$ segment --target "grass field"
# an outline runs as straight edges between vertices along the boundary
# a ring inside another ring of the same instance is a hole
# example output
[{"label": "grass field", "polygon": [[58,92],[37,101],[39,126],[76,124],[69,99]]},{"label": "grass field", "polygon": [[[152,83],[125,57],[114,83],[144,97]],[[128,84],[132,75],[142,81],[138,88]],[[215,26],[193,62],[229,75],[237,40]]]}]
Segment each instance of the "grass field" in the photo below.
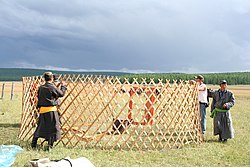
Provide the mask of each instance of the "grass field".
[{"label": "grass field", "polygon": [[[39,151],[34,151],[30,149],[28,142],[20,141],[17,137],[21,115],[21,84],[16,84],[15,91],[15,95],[13,101],[9,100],[10,96],[9,86],[6,85],[6,91],[4,99],[0,100],[0,144],[16,144],[21,146],[24,150],[22,153],[18,154],[15,162],[13,166],[29,166],[29,160],[39,158],[61,159],[67,156],[74,158],[82,156],[87,157],[96,167],[110,167],[143,166],[147,167],[151,166],[155,167],[170,166],[250,166],[250,122],[249,124],[250,116],[250,86],[228,86],[234,92],[236,99],[236,105],[231,109],[235,131],[235,138],[224,144],[217,142],[217,137],[213,136],[212,131],[212,119],[207,115],[207,130],[204,143],[200,145],[187,145],[183,148],[179,149],[169,149],[158,151],[149,151],[145,152],[137,151],[118,151],[114,150],[110,151],[96,150],[92,149],[86,150],[78,148],[71,149],[60,146],[54,148],[51,152]],[[210,85],[211,86],[208,87],[215,89],[219,87]],[[207,112],[209,116],[210,111],[208,108]]]}]

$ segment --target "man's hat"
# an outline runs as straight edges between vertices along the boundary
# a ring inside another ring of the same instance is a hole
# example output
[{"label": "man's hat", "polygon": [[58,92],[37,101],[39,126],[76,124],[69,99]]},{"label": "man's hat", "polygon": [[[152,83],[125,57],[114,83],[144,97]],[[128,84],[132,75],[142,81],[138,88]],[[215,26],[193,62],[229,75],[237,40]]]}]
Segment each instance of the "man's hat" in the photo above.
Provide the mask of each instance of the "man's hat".
[{"label": "man's hat", "polygon": [[222,84],[227,84],[227,81],[225,80],[221,80],[220,82],[220,86]]},{"label": "man's hat", "polygon": [[202,75],[198,75],[193,78],[197,79],[204,80],[204,77]]},{"label": "man's hat", "polygon": [[45,72],[43,75],[44,77],[48,77],[53,76],[52,72]]}]

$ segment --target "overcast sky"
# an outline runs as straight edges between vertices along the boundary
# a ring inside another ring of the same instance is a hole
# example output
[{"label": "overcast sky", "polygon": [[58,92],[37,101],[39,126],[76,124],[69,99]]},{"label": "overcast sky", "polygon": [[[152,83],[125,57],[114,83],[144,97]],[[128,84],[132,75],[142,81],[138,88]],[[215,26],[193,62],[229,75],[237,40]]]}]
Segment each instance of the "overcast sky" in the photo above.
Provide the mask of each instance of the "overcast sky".
[{"label": "overcast sky", "polygon": [[63,69],[107,70],[150,72],[185,72],[189,73],[202,72],[217,72],[250,71],[250,0],[70,0],[42,0],[38,1],[32,0],[0,0],[0,67],[17,67]]}]

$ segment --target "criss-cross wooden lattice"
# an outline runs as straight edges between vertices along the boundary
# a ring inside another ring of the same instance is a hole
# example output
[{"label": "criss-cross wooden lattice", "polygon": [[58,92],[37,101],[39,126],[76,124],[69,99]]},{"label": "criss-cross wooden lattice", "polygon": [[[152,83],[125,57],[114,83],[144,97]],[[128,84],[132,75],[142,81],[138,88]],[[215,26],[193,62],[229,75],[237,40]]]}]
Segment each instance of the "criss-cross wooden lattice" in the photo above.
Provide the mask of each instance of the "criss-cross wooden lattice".
[{"label": "criss-cross wooden lattice", "polygon": [[[61,100],[61,104],[59,108],[62,134],[62,137],[58,144],[62,143],[63,145],[73,147],[81,145],[86,148],[116,149],[129,150],[157,150],[167,148],[177,148],[190,143],[195,143],[197,144],[202,142],[202,137],[200,127],[200,119],[197,96],[198,98],[197,85],[186,81],[176,82],[165,81],[159,80],[156,84],[152,78],[150,81],[143,79],[139,84],[136,78],[131,83],[127,78],[121,82],[120,78],[107,76],[61,75],[60,79],[67,83],[67,91],[65,96]],[[44,83],[41,77],[23,77],[23,109],[19,138],[23,140],[31,140],[34,131],[39,113],[36,107],[37,97],[36,99],[38,86]]]}]

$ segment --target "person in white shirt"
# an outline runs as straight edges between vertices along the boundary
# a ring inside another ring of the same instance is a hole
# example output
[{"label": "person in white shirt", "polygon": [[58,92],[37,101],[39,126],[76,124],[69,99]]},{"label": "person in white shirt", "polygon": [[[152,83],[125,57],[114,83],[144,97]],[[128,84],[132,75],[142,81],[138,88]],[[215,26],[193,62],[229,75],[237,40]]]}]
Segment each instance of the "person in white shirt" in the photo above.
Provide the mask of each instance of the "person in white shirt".
[{"label": "person in white shirt", "polygon": [[206,128],[206,108],[208,104],[207,97],[207,87],[204,83],[204,77],[201,75],[197,75],[196,77],[195,75],[195,79],[198,84],[198,91],[199,89],[198,97],[200,106],[200,110],[201,124],[202,133],[205,134]]}]

